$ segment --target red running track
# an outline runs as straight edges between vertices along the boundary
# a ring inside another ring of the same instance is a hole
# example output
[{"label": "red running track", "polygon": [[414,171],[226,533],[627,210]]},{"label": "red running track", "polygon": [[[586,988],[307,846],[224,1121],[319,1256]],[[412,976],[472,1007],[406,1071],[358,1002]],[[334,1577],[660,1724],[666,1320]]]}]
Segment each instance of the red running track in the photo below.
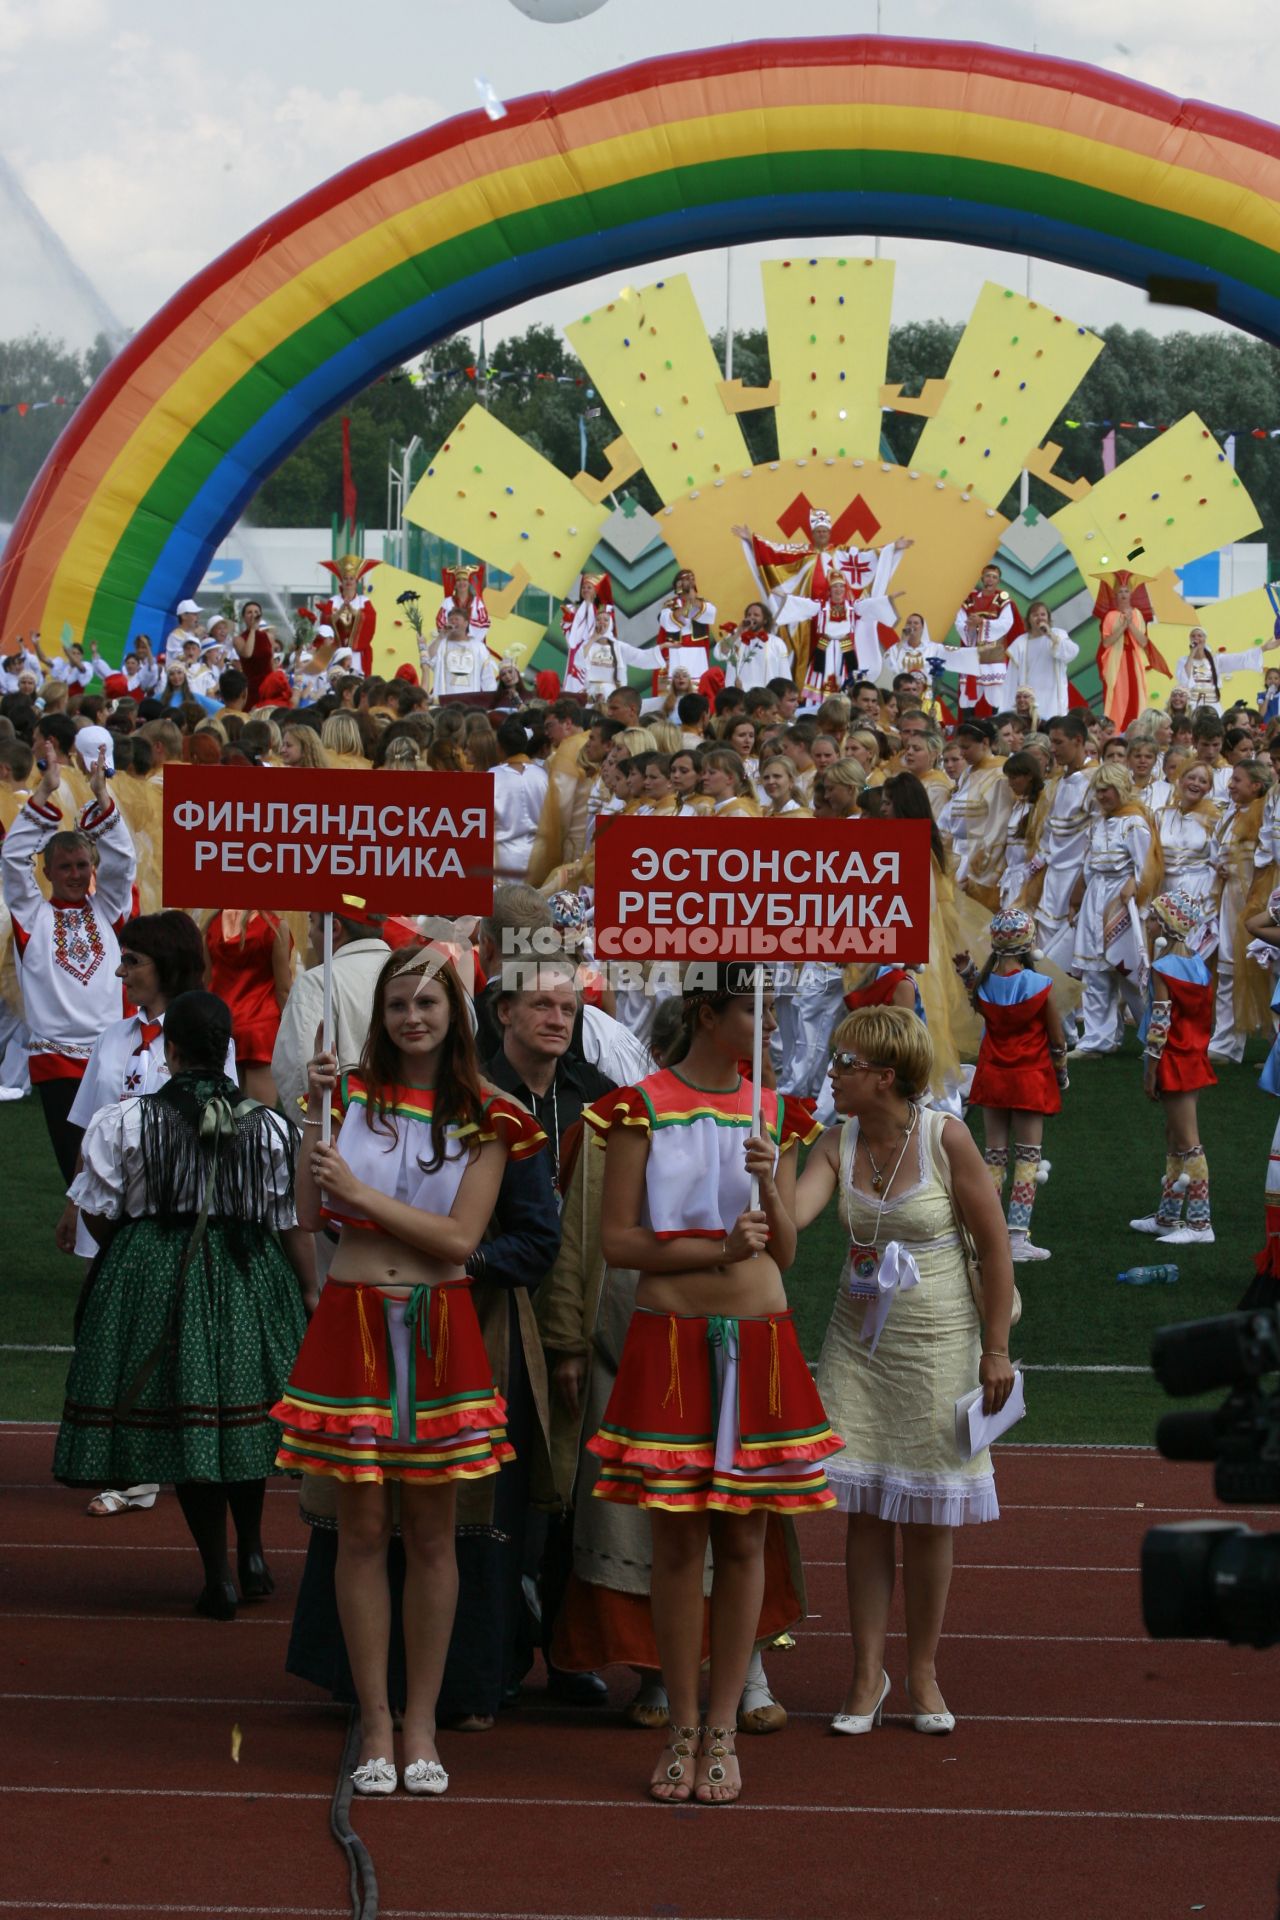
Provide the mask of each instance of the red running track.
[{"label": "red running track", "polygon": [[[375,1863],[382,1920],[799,1920],[857,1912],[885,1920],[973,1914],[983,1920],[1145,1920],[1192,1913],[1227,1920],[1273,1913],[1280,1852],[1280,1723],[1272,1656],[1211,1645],[1149,1643],[1141,1630],[1136,1567],[1147,1525],[1214,1513],[1206,1468],[1169,1465],[1148,1452],[1004,1448],[997,1455],[1003,1522],[960,1535],[941,1679],[961,1725],[950,1741],[918,1738],[903,1716],[900,1636],[891,1641],[893,1691],[885,1728],[864,1740],[833,1740],[825,1730],[846,1680],[841,1521],[827,1516],[803,1524],[812,1614],[795,1651],[771,1656],[769,1675],[793,1717],[785,1735],[743,1741],[744,1799],[730,1809],[658,1808],[643,1793],[657,1742],[607,1716],[556,1712],[535,1685],[491,1736],[443,1736],[453,1784],[445,1800],[356,1802],[351,1816]],[[329,1832],[329,1810],[345,1736],[345,1715],[283,1672],[284,1645],[306,1537],[288,1483],[272,1483],[266,1532],[278,1593],[227,1626],[191,1614],[199,1567],[168,1492],[150,1513],[90,1520],[82,1497],[48,1481],[51,1429],[0,1427],[0,1611],[5,1617],[3,1777],[9,1811],[0,1915],[344,1917],[350,1913],[345,1859]]]}]

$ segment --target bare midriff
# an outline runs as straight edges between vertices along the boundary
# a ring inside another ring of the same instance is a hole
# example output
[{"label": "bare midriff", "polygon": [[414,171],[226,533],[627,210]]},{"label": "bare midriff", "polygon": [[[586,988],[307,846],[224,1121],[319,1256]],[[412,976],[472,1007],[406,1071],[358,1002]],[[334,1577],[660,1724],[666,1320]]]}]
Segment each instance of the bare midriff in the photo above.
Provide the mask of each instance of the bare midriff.
[{"label": "bare midriff", "polygon": [[392,1235],[376,1230],[343,1227],[326,1284],[364,1285],[375,1287],[390,1297],[408,1297],[414,1288],[466,1280],[465,1269],[456,1263],[436,1258],[406,1244]]},{"label": "bare midriff", "polygon": [[655,1275],[641,1274],[636,1295],[636,1307],[654,1311],[692,1316],[715,1315],[751,1318],[787,1311],[787,1300],[778,1266],[769,1254],[764,1253],[716,1267]]}]

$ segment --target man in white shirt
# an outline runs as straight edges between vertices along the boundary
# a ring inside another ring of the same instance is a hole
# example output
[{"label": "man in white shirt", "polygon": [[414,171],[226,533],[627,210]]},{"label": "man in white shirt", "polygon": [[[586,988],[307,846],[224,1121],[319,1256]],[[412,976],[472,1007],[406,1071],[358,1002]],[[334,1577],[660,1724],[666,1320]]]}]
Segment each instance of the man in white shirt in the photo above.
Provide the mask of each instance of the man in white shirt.
[{"label": "man in white shirt", "polygon": [[448,612],[444,633],[430,644],[419,642],[423,667],[431,670],[435,697],[497,691],[497,661],[483,641],[470,631],[467,613],[455,606]]},{"label": "man in white shirt", "polygon": [[95,666],[85,659],[83,649],[78,643],[67,644],[64,657],[47,658],[37,643],[37,651],[41,662],[51,677],[66,684],[71,692],[82,691],[95,678]]}]

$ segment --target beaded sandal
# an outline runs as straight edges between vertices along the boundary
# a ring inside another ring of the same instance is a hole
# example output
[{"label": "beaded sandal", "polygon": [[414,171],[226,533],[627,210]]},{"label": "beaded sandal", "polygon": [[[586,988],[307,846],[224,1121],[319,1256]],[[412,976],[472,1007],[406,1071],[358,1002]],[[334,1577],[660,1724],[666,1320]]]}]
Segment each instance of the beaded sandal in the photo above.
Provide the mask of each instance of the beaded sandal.
[{"label": "beaded sandal", "polygon": [[[650,1780],[650,1796],[663,1803],[681,1803],[690,1800],[692,1789],[686,1782],[686,1768],[695,1757],[694,1746],[700,1732],[697,1726],[682,1727],[674,1726],[669,1729],[671,1737],[662,1751],[671,1753],[673,1757],[662,1779]],[[675,1790],[669,1792],[660,1790],[667,1787]]]},{"label": "beaded sandal", "polygon": [[[724,1762],[731,1757],[736,1757],[735,1749],[724,1744],[734,1736],[735,1728],[709,1727],[702,1729],[702,1757],[709,1760],[705,1782],[698,1785],[694,1793],[700,1805],[717,1805],[730,1804],[739,1798],[741,1791],[741,1783],[736,1787],[727,1787],[727,1772]],[[724,1792],[716,1798],[704,1797],[704,1787],[724,1788]]]}]

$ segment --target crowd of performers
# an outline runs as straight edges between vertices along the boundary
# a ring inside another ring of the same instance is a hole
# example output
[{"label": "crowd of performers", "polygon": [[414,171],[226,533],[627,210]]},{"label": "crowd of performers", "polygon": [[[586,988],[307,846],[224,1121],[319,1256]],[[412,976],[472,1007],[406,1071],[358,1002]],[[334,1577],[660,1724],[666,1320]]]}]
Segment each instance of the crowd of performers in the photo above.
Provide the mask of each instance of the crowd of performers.
[{"label": "crowd of performers", "polygon": [[[934,644],[914,614],[886,641],[900,543],[844,562],[816,515],[810,545],[779,549],[739,529],[763,597],[730,627],[681,574],[652,646],[624,647],[599,579],[566,612],[566,685],[536,687],[488,652],[482,590],[460,569],[414,673],[351,672],[371,626],[350,565],[309,657],[280,658],[255,606],[220,640],[188,603],[159,663],[140,647],[97,694],[98,658],[11,658],[0,717],[0,814],[9,978],[4,1083],[37,1097],[68,1191],[56,1243],[88,1263],[54,1471],[105,1516],[148,1505],[171,1482],[203,1564],[199,1611],[221,1621],[273,1591],[260,1528],[267,1475],[298,1472],[309,1546],[290,1642],[289,1667],[361,1708],[360,1792],[445,1791],[437,1729],[487,1730],[542,1648],[551,1690],[578,1705],[607,1701],[601,1668],[634,1669],[633,1723],[665,1732],[648,1790],[659,1800],[729,1802],[741,1791],[736,1737],[786,1725],[763,1655],[806,1611],[796,1521],[834,1505],[846,1512],[851,1672],[832,1730],[870,1733],[891,1689],[884,1651],[900,1529],[908,1627],[905,1700],[922,1734],[954,1727],[936,1673],[956,1527],[999,1515],[989,1451],[959,1452],[953,1403],[975,1385],[995,1412],[1013,1389],[1014,1266],[1051,1257],[1030,1234],[1048,1120],[1068,1092],[1068,1065],[1116,1052],[1135,1024],[1145,1092],[1163,1108],[1167,1159],[1136,1231],[1182,1246],[1213,1240],[1197,1094],[1273,1024],[1273,975],[1280,972],[1280,695],[1222,712],[1221,677],[1263,657],[1211,655],[1197,629],[1165,707],[1146,705],[1147,616],[1122,580],[1101,615],[1105,712],[1070,704],[1071,641],[1034,605],[1023,625],[991,569],[960,611],[946,661],[964,675],[958,720],[932,696]],[[591,956],[597,835],[612,814],[927,820],[932,843],[929,965],[771,969],[759,1133],[751,1133],[752,991],[732,966],[693,986],[658,966],[613,976]],[[352,911],[335,923],[334,1050],[319,1053],[319,921],[213,904],[199,917],[162,909],[159,819],[165,764],[184,758],[212,764],[491,771],[497,822],[495,909],[476,926]],[[783,1285],[801,1234],[835,1198],[848,1249],[815,1373],[800,1354]],[[534,931],[557,932],[563,955],[512,981],[502,965]],[[1267,1229],[1280,1246],[1280,1173]],[[1280,1096],[1275,1048],[1261,1084]]]}]

